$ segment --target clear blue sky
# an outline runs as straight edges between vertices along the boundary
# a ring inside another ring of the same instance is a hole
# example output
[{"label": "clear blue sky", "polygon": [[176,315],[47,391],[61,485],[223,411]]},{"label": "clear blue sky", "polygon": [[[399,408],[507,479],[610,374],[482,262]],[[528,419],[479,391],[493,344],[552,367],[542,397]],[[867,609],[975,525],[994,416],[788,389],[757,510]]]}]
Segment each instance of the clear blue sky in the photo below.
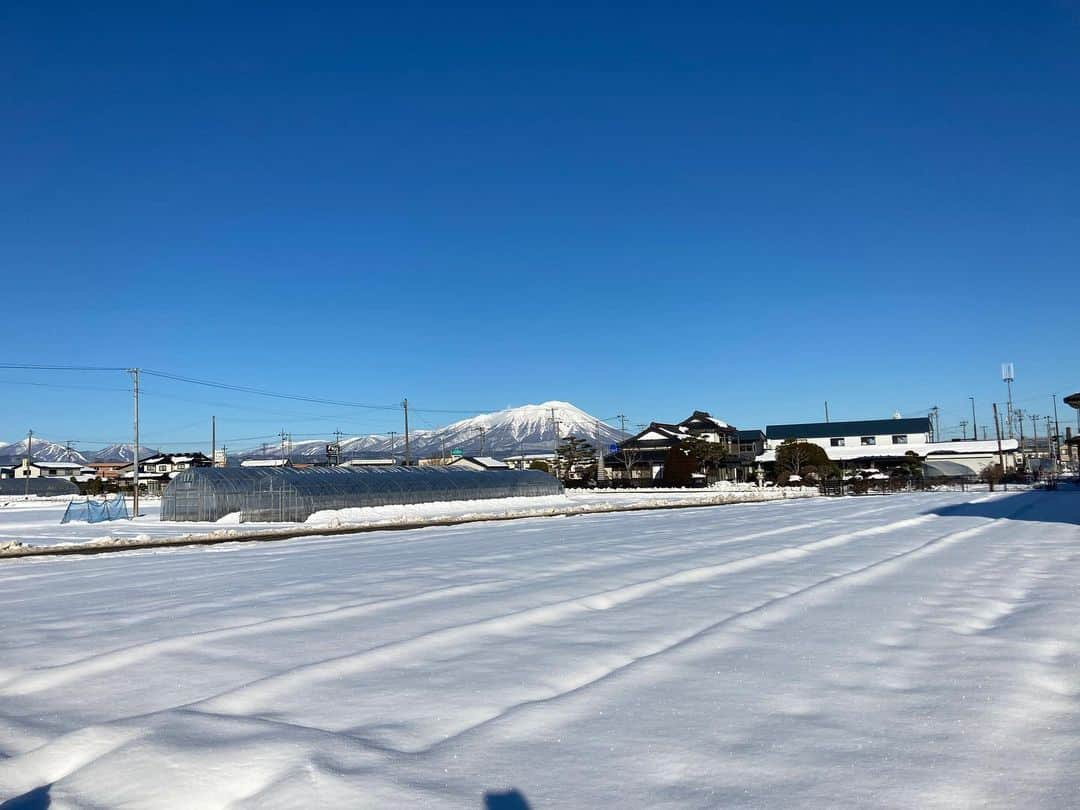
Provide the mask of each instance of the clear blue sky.
[{"label": "clear blue sky", "polygon": [[[775,3],[493,8],[392,4],[393,8],[202,3],[176,5],[6,4],[1,12],[0,287],[6,337],[0,361],[138,366],[247,385],[371,403],[392,403],[407,395],[416,408],[470,411],[558,398],[604,417],[623,411],[635,422],[678,419],[699,407],[745,427],[819,418],[826,398],[836,419],[917,414],[938,403],[945,427],[959,424],[974,394],[989,424],[989,402],[1005,398],[997,366],[1008,359],[1017,365],[1016,398],[1045,414],[1051,392],[1080,389],[1080,151],[1080,3],[1038,0],[1021,3]],[[150,444],[200,439],[213,412],[225,437],[326,430],[383,431],[398,427],[396,412],[287,404],[148,379],[143,432]],[[109,441],[129,436],[125,376],[0,371],[0,439],[14,440],[29,427],[54,440]],[[457,415],[417,412],[418,425],[446,423]]]}]

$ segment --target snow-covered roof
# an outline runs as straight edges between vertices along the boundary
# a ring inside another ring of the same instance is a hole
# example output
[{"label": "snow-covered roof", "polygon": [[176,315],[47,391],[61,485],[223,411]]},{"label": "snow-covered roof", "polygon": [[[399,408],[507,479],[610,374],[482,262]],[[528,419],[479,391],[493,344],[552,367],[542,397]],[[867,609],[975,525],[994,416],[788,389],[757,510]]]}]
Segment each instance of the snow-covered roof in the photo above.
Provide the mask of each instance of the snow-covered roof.
[{"label": "snow-covered roof", "polygon": [[280,458],[274,458],[272,459],[247,459],[241,462],[241,467],[275,467],[286,466],[290,463],[288,459]]},{"label": "snow-covered roof", "polygon": [[40,468],[59,469],[83,469],[86,465],[80,463],[68,462],[35,461],[31,462],[32,466]]},{"label": "snow-covered roof", "polygon": [[460,457],[451,462],[450,466],[461,463],[471,463],[489,469],[506,469],[509,465],[503,461],[500,461],[491,457]]}]

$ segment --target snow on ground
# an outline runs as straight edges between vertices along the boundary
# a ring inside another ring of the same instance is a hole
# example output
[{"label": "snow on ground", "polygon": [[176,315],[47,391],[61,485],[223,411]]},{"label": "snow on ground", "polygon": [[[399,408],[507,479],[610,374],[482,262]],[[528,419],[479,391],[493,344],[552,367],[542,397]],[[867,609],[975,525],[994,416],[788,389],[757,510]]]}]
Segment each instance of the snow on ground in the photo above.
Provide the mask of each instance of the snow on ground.
[{"label": "snow on ground", "polygon": [[[773,500],[817,495],[816,490],[763,488],[731,484],[715,489],[610,491],[570,490],[565,495],[542,497],[525,497],[358,508],[318,512],[308,519],[307,524],[319,528],[349,526],[364,527],[436,521],[565,514],[606,509],[693,504],[717,504]],[[70,498],[0,500],[0,550],[7,544],[42,546],[73,544],[115,544],[127,541],[166,538],[232,537],[247,533],[292,532],[304,525],[292,523],[239,523],[237,513],[215,522],[168,522],[160,520],[160,498],[141,498],[139,519],[92,524],[76,522],[60,525],[61,520]]]},{"label": "snow on ground", "polygon": [[278,542],[0,562],[0,800],[26,796],[26,806],[117,808],[482,807],[486,798],[517,789],[532,808],[579,807],[1075,807],[1080,780],[1080,492],[1030,492],[1015,494],[927,493],[524,520]]}]

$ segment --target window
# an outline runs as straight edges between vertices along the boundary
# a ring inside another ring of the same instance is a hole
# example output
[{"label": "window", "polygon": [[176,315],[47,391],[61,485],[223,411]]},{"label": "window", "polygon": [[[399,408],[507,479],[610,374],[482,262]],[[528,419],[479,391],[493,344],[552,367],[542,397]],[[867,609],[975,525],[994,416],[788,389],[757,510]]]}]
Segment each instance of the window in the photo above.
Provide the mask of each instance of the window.
[{"label": "window", "polygon": [[906,433],[905,435],[896,435],[892,436],[892,444],[908,444]]},{"label": "window", "polygon": [[841,437],[839,438],[831,438],[830,441],[832,447],[843,447],[845,444],[845,439]]},{"label": "window", "polygon": [[861,445],[866,446],[871,446],[876,444],[876,437],[872,436],[862,436],[861,439]]}]

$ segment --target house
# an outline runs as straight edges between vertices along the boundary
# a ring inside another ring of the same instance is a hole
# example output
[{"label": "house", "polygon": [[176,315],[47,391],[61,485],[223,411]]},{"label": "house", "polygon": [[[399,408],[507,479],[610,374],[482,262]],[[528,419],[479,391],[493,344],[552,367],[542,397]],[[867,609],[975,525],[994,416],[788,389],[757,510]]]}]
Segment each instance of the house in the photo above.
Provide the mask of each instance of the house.
[{"label": "house", "polygon": [[118,479],[125,469],[131,470],[131,462],[116,460],[111,461],[92,461],[87,465],[93,470],[96,477],[106,481]]},{"label": "house", "polygon": [[918,456],[924,463],[924,474],[929,477],[962,477],[975,476],[1004,456],[1006,470],[1015,469],[1019,444],[1015,439],[1002,439],[1000,454],[997,440],[975,440],[933,441],[929,417],[907,418],[895,417],[891,419],[804,423],[766,426],[766,449],[756,458],[761,465],[774,463],[777,448],[785,441],[792,440],[814,444],[822,447],[831,461],[843,466],[850,464],[884,470],[899,466],[911,455]]},{"label": "house", "polygon": [[[200,452],[193,453],[161,453],[139,460],[139,480],[140,490],[152,494],[159,494],[176,475],[185,470],[200,467],[211,467],[212,463],[210,458]],[[127,462],[118,471],[116,479],[121,489],[132,489],[134,485],[134,462]]]},{"label": "house", "polygon": [[22,464],[11,467],[6,467],[0,477],[21,479],[28,478],[61,478],[67,480],[86,481],[94,477],[94,471],[89,467],[83,464],[72,462],[29,461],[25,458]]},{"label": "house", "polygon": [[474,457],[462,456],[451,461],[448,467],[462,469],[482,471],[493,470],[507,470],[511,469],[510,465],[506,462],[497,460],[491,457]]},{"label": "house", "polygon": [[[604,463],[608,474],[616,485],[631,486],[650,485],[663,479],[665,463],[672,448],[692,439],[716,445],[726,458],[716,464],[710,473],[714,480],[730,480],[738,478],[740,466],[738,429],[704,411],[694,411],[689,417],[676,424],[652,422],[644,430],[620,443],[617,450],[604,456]],[[705,475],[699,470],[696,476],[705,484]]]},{"label": "house", "polygon": [[518,455],[506,456],[503,459],[507,464],[516,469],[522,470],[529,469],[532,464],[536,462],[540,462],[552,468],[556,460],[556,454],[552,452],[539,452],[537,453],[523,453]]},{"label": "house", "polygon": [[766,450],[766,434],[758,428],[750,430],[738,430],[735,437],[738,447],[737,451],[740,464],[740,470],[745,474],[741,480],[750,480],[755,468],[758,456]]}]

